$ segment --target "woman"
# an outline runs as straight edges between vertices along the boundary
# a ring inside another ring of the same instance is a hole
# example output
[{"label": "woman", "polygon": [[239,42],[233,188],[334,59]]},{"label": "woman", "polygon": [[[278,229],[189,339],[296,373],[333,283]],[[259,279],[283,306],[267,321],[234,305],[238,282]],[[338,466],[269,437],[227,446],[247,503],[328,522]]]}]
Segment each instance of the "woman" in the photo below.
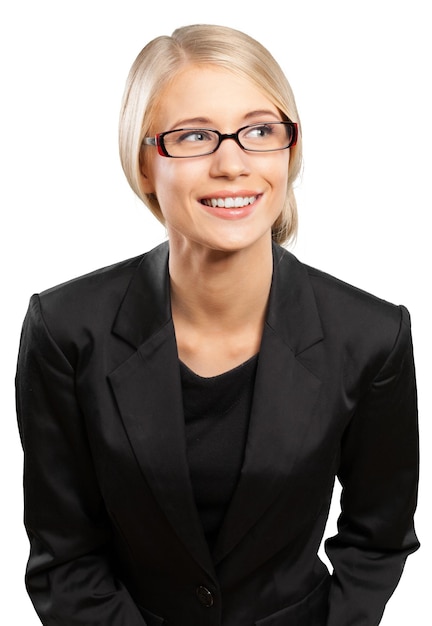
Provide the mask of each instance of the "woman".
[{"label": "woman", "polygon": [[[415,383],[408,312],[304,265],[279,245],[295,236],[297,216],[292,188],[301,163],[301,132],[293,94],[279,66],[265,49],[245,34],[220,26],[190,26],[150,42],[135,60],[127,82],[120,122],[120,150],[123,167],[131,187],[166,226],[169,241],[148,253],[33,296],[24,325],[17,377],[19,423],[25,452],[25,520],[31,543],[26,585],[42,622],[50,626],[220,626],[372,626],[379,623],[386,603],[398,583],[406,557],[419,546],[414,530],[418,457]],[[318,556],[336,474],[343,486],[338,534],[325,542],[334,570],[331,576]]]}]

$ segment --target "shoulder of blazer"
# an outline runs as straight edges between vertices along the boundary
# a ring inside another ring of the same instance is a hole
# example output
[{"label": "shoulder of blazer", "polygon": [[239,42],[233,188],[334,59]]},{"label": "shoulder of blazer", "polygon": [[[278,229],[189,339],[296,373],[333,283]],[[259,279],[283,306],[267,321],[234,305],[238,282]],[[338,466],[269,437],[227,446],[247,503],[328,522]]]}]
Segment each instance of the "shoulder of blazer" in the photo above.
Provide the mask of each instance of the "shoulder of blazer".
[{"label": "shoulder of blazer", "polygon": [[136,312],[136,320],[129,320],[132,325],[143,315],[146,309],[154,309],[154,293],[151,293],[153,284],[165,284],[163,276],[167,274],[168,243],[163,243],[152,250],[136,257],[102,268],[53,287],[33,296],[32,300],[39,300],[40,311],[45,324],[52,337],[68,356],[68,344],[83,345],[89,335],[96,336],[110,335],[118,313],[129,299],[139,300],[140,310]]},{"label": "shoulder of blazer", "polygon": [[396,305],[329,275],[313,268],[307,268],[315,296],[327,343],[331,345],[343,369],[345,384],[352,378],[356,379],[358,369],[362,370],[363,391],[378,376],[390,359],[394,360],[395,371],[400,367],[405,357],[412,349],[409,311],[402,305]]},{"label": "shoulder of blazer", "polygon": [[319,309],[321,318],[326,326],[330,322],[338,325],[338,333],[344,331],[351,333],[355,331],[363,335],[365,331],[382,339],[389,335],[389,339],[393,338],[403,321],[409,324],[409,315],[405,307],[387,301],[315,268],[305,266],[313,289],[317,305]]},{"label": "shoulder of blazer", "polygon": [[319,316],[322,322],[331,321],[339,323],[344,320],[352,325],[353,318],[366,316],[377,323],[385,326],[389,324],[399,324],[401,315],[400,306],[394,304],[341,280],[336,277],[301,262],[290,252],[279,246],[274,245],[274,280],[275,300],[279,302],[284,299],[284,292],[295,290],[293,301],[298,299],[300,291],[311,290],[306,303],[312,308],[312,299],[317,308]]},{"label": "shoulder of blazer", "polygon": [[[309,328],[313,326],[312,317],[314,310],[319,322],[324,343],[330,351],[341,359],[353,360],[361,363],[369,362],[372,371],[378,371],[394,347],[403,329],[409,331],[410,321],[409,313],[405,307],[393,304],[328,274],[300,262],[293,254],[276,246],[275,251],[275,271],[273,292],[272,317],[279,317],[279,325],[291,326],[290,335],[295,338],[295,329],[305,325]],[[290,297],[285,296],[290,292]]]}]

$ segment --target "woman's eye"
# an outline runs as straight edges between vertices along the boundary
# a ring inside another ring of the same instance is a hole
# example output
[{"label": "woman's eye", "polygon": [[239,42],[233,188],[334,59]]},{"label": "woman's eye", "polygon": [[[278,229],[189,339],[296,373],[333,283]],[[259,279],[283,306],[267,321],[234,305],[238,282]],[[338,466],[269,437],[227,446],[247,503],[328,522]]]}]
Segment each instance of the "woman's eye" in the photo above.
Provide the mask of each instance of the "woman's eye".
[{"label": "woman's eye", "polygon": [[272,134],[273,130],[271,126],[269,125],[261,125],[263,126],[259,126],[253,127],[248,131],[246,136],[249,138],[262,138],[267,137],[267,136]]},{"label": "woman's eye", "polygon": [[201,131],[191,131],[193,132],[183,133],[178,139],[178,141],[183,142],[203,142],[211,140],[211,138],[208,134]]}]

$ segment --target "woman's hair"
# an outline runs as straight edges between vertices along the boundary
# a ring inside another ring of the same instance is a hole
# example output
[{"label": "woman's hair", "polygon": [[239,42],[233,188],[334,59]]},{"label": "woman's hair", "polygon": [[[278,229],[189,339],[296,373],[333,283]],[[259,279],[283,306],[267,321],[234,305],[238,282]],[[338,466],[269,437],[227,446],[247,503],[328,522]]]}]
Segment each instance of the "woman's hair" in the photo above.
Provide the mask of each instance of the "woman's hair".
[{"label": "woman's hair", "polygon": [[[164,220],[156,195],[142,192],[140,162],[143,138],[154,132],[153,126],[156,109],[163,91],[182,69],[190,65],[211,65],[226,69],[256,85],[280,111],[283,117],[301,125],[292,90],[281,68],[272,56],[262,45],[246,34],[227,27],[212,25],[190,25],[175,30],[172,36],[160,36],[148,43],[140,53],[133,64],[127,79],[121,110],[119,129],[119,147],[122,166],[131,188],[163,224]],[[272,227],[273,241],[282,244],[295,237],[297,229],[297,208],[292,186],[300,171],[302,158],[301,131],[297,143],[290,151],[287,194],[283,209]]]}]

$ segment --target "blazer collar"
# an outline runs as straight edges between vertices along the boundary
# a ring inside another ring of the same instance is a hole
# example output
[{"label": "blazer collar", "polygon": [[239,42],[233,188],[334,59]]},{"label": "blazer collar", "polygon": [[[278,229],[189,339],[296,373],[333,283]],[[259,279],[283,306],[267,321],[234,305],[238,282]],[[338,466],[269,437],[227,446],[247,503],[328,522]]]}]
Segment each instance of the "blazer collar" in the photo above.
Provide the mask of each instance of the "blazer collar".
[{"label": "blazer collar", "polygon": [[273,244],[273,260],[274,266],[273,277],[266,322],[292,350],[296,356],[322,339],[323,335],[321,324],[317,309],[314,295],[306,266],[299,262],[295,256],[280,246]]},{"label": "blazer collar", "polygon": [[[266,322],[286,343],[296,355],[322,339],[323,334],[313,292],[306,267],[302,264],[289,251],[273,243],[273,276]],[[166,242],[144,255],[130,283],[114,323],[113,332],[137,349],[149,337],[171,320],[170,292],[168,266],[169,244]]]},{"label": "blazer collar", "polygon": [[120,307],[113,326],[113,332],[122,338],[135,348],[139,347],[145,340],[155,333],[171,320],[170,290],[168,268],[169,244],[165,242],[144,255],[132,278]]}]

